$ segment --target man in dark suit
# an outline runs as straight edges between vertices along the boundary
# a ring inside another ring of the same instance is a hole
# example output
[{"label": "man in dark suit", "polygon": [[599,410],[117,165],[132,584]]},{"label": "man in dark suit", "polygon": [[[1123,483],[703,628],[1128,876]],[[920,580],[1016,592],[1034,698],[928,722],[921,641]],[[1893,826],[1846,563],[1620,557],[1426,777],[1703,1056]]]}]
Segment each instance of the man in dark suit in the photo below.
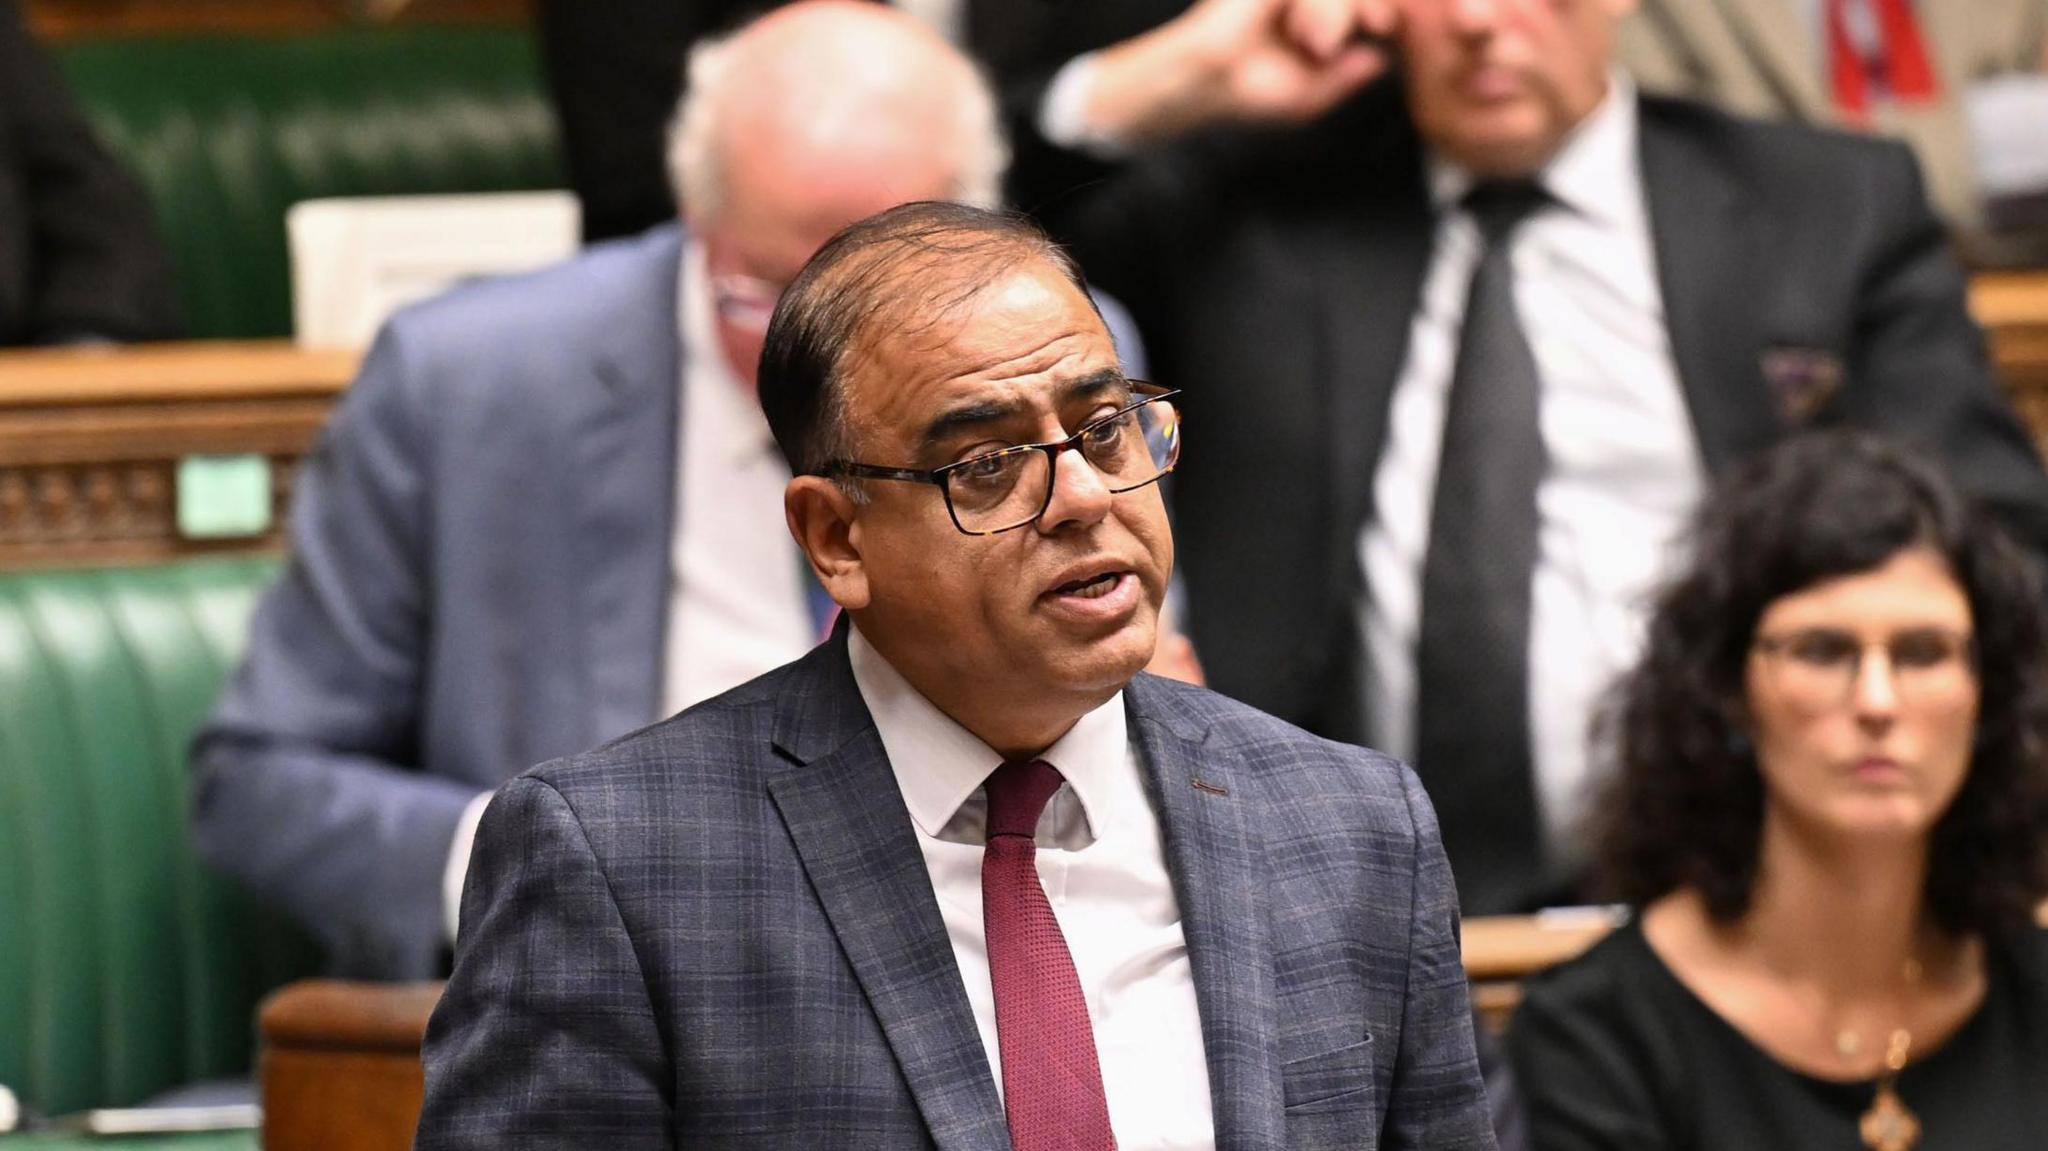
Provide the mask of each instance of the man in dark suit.
[{"label": "man in dark suit", "polygon": [[72,99],[60,74],[32,37],[13,0],[0,0],[0,346],[161,339],[177,335],[183,325],[174,276],[148,201],[140,187],[100,145]]},{"label": "man in dark suit", "polygon": [[1157,479],[1178,461],[1179,427],[1170,392],[1130,382],[1071,262],[1022,219],[959,206],[917,203],[842,231],[789,287],[768,333],[760,376],[761,401],[794,475],[784,502],[789,528],[846,618],[832,641],[798,662],[602,749],[537,767],[502,789],[480,827],[454,973],[428,1032],[420,1148],[798,1146],[989,1148],[1492,1148],[1473,1047],[1453,892],[1427,799],[1405,767],[1376,753],[1327,742],[1208,692],[1144,675],[1174,554]]},{"label": "man in dark suit", "polygon": [[1573,869],[1571,825],[1595,758],[1586,725],[1605,683],[1635,657],[1641,605],[1709,477],[1803,426],[1854,423],[1932,451],[2038,551],[2048,550],[2048,485],[2029,440],[1990,377],[1982,339],[1965,311],[1965,283],[1903,147],[1809,128],[1745,123],[1698,105],[1638,97],[1610,62],[1613,27],[1628,0],[1405,0],[1398,36],[1400,71],[1309,128],[1198,141],[1158,152],[1099,193],[1078,244],[1084,267],[1133,307],[1160,381],[1185,389],[1220,428],[1176,480],[1194,639],[1217,688],[1312,729],[1411,756],[1437,802],[1467,911],[1502,911],[1541,898]]}]

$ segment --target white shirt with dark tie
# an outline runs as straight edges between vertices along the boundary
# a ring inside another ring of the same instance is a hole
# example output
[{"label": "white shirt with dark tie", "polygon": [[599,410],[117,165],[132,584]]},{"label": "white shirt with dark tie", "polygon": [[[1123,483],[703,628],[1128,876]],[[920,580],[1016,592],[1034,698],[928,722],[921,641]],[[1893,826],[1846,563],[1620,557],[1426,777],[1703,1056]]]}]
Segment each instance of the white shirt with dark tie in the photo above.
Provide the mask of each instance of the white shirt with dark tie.
[{"label": "white shirt with dark tie", "polygon": [[[1636,92],[1618,71],[1603,102],[1537,177],[1555,202],[1528,219],[1511,238],[1517,311],[1541,378],[1540,423],[1548,467],[1537,493],[1539,524],[1531,607],[1528,694],[1536,792],[1546,844],[1569,854],[1592,758],[1588,727],[1598,700],[1640,652],[1648,597],[1669,568],[1672,550],[1706,485],[1705,470],[1671,348],[1640,168]],[[1431,165],[1431,193],[1439,214],[1432,261],[1411,327],[1408,354],[1392,394],[1386,442],[1374,476],[1371,515],[1358,543],[1370,593],[1357,607],[1371,669],[1366,710],[1377,747],[1406,759],[1415,751],[1416,646],[1420,631],[1423,568],[1446,410],[1469,285],[1482,251],[1477,225],[1457,204],[1474,183],[1470,175],[1438,160]]]},{"label": "white shirt with dark tie", "polygon": [[[1123,1151],[1214,1148],[1213,1118],[1204,1045],[1189,956],[1157,821],[1145,791],[1140,760],[1128,737],[1122,693],[1090,712],[1040,756],[1067,780],[1047,804],[1037,828],[1037,872],[1072,956],[1089,1011],[1112,1126]],[[853,675],[880,735],[911,817],[998,1092],[1002,1089],[1001,1060],[982,908],[981,875],[987,806],[982,784],[1003,758],[920,695],[854,627],[848,639]]]}]

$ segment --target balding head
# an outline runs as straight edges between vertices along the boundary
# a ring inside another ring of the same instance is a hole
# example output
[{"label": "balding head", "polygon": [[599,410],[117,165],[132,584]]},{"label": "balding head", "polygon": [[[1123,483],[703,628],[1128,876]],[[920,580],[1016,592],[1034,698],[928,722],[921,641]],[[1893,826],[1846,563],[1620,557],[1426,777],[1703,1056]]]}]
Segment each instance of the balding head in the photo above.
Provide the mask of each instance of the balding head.
[{"label": "balding head", "polygon": [[750,381],[772,293],[790,280],[823,241],[849,223],[905,201],[940,198],[993,206],[1007,159],[992,95],[971,62],[933,32],[892,8],[849,0],[807,0],[776,9],[730,36],[698,45],[690,55],[687,91],[671,134],[670,167],[683,216],[704,247],[719,312],[719,338],[736,371]]}]

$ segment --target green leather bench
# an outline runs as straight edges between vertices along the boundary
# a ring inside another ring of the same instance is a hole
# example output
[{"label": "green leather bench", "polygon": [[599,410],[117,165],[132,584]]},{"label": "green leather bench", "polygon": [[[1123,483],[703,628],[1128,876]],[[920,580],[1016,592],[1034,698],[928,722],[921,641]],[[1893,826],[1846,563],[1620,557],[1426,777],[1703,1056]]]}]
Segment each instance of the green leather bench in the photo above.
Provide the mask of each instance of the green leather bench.
[{"label": "green leather bench", "polygon": [[[205,558],[146,568],[0,573],[0,1078],[31,1111],[47,1116],[100,1107],[128,1106],[193,1082],[248,1075],[256,1004],[268,990],[317,970],[317,954],[304,938],[196,864],[186,841],[185,747],[241,649],[249,613],[279,566],[273,558]],[[245,1133],[192,1146],[254,1146]],[[0,1147],[56,1145],[27,1136],[0,1140]]]},{"label": "green leather bench", "polygon": [[278,35],[153,37],[76,41],[58,45],[57,56],[86,112],[108,145],[148,187],[181,279],[190,333],[195,338],[285,337],[292,331],[284,212],[296,201],[317,197],[524,190],[563,186],[558,137],[531,34],[523,28],[405,26]]}]

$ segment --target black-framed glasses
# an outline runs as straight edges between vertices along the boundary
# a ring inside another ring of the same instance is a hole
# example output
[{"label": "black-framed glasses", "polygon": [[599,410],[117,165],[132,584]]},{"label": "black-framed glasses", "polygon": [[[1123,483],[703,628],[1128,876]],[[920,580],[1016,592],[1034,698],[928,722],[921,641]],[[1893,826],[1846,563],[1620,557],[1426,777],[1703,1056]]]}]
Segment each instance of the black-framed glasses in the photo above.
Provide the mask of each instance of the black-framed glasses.
[{"label": "black-framed glasses", "polygon": [[969,535],[990,535],[1025,526],[1041,518],[1049,507],[1060,454],[1075,449],[1103,479],[1113,494],[1149,486],[1175,467],[1181,447],[1179,410],[1170,400],[1180,393],[1140,381],[1130,381],[1143,398],[1089,423],[1062,440],[1000,448],[931,470],[886,467],[838,460],[820,469],[823,475],[921,482],[939,487],[957,530]]}]

